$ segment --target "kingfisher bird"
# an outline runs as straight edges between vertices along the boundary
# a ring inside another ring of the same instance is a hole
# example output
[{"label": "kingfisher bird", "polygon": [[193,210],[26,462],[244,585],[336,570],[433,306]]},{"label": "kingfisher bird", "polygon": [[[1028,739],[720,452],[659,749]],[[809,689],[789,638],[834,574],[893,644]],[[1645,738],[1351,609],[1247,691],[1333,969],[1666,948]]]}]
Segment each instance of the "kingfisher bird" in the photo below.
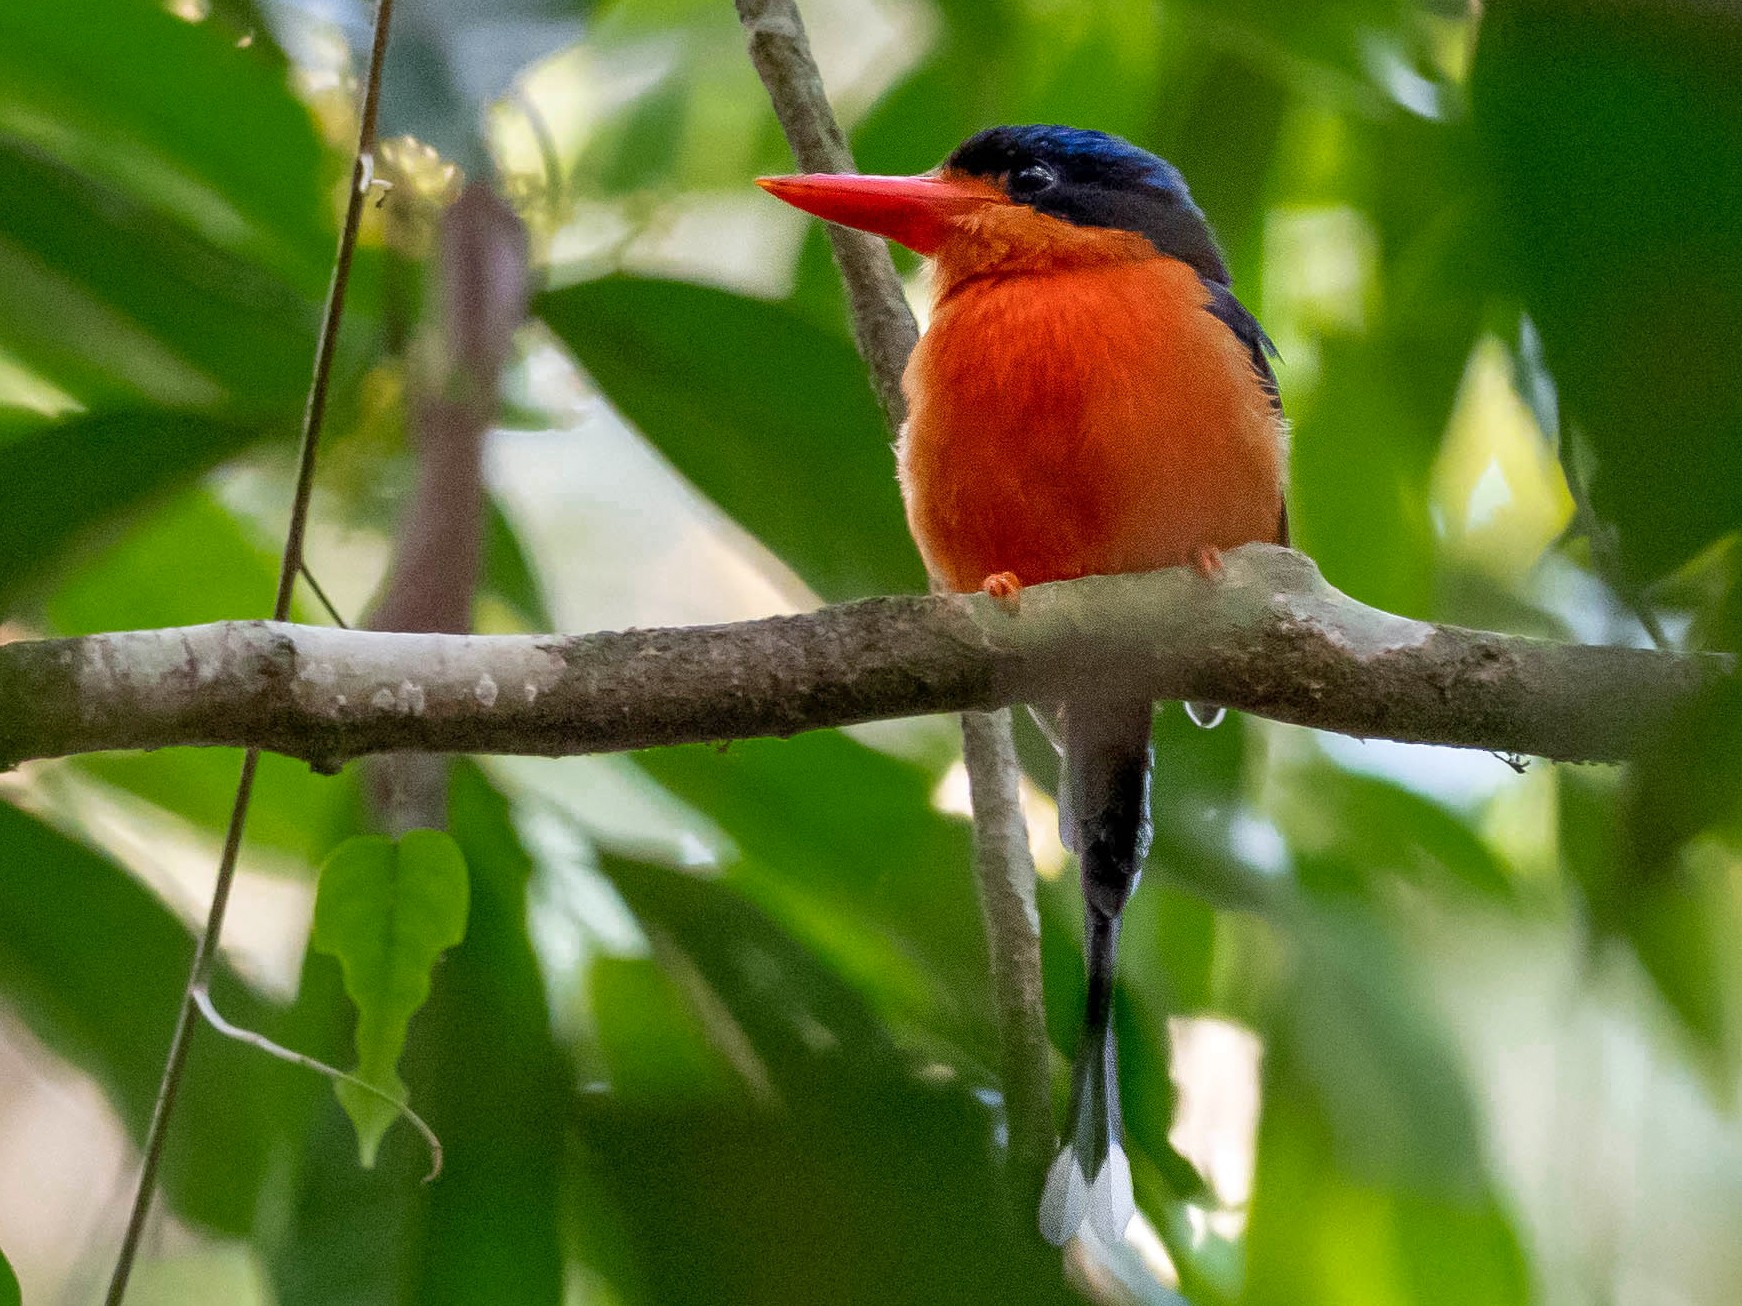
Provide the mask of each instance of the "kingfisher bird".
[{"label": "kingfisher bird", "polygon": [[[764,190],[810,214],[894,240],[932,260],[932,316],[902,380],[910,413],[897,442],[898,477],[912,533],[936,587],[962,592],[981,590],[1019,606],[1022,586],[1087,576],[1191,565],[1210,581],[1221,573],[1221,552],[1254,541],[1287,544],[1286,433],[1268,336],[1232,292],[1230,273],[1207,221],[1175,166],[1121,138],[1088,129],[1039,125],[997,127],[972,136],[932,172],[908,177],[814,174],[759,179]],[[1118,1242],[1135,1208],[1123,1139],[1112,1016],[1118,926],[1149,849],[1152,703],[1107,695],[1088,684],[1062,704],[1036,706],[1061,750],[1060,835],[1078,857],[1085,905],[1086,1008],[1063,1146],[1049,1169],[1038,1209],[1041,1233],[1060,1246],[1087,1222],[1105,1242]],[[1187,704],[1199,724],[1215,724],[1220,708]]]}]

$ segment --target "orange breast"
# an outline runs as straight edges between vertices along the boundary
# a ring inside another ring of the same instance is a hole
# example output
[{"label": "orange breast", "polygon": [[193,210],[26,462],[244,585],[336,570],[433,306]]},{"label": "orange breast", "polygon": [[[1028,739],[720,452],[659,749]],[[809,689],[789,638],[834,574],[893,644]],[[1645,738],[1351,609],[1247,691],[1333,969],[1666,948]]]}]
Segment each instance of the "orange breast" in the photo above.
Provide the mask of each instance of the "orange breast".
[{"label": "orange breast", "polygon": [[1203,545],[1221,549],[1278,538],[1283,477],[1282,426],[1243,343],[1204,307],[1209,297],[1191,268],[1160,256],[1008,275],[976,275],[945,287],[931,324],[911,359],[905,380],[911,414],[897,453],[910,526],[932,574],[953,590],[976,590],[987,576],[1009,570],[1025,584],[1183,564]]}]

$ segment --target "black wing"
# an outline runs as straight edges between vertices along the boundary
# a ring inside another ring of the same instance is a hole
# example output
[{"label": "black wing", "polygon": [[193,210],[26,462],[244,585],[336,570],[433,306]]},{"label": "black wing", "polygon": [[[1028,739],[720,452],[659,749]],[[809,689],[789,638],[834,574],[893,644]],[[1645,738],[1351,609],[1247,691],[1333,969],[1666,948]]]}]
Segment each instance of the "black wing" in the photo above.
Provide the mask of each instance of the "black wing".
[{"label": "black wing", "polygon": [[1210,294],[1208,311],[1227,326],[1248,349],[1255,369],[1278,414],[1282,411],[1278,383],[1270,360],[1279,356],[1275,346],[1252,313],[1242,305],[1228,286],[1204,279],[1203,283]]},{"label": "black wing", "polygon": [[[1255,370],[1279,418],[1282,414],[1278,382],[1270,361],[1279,356],[1275,346],[1253,314],[1241,303],[1228,286],[1206,278],[1200,278],[1210,295],[1207,310],[1227,326],[1248,350]],[[1291,542],[1286,501],[1281,508],[1278,542],[1286,546]]]}]

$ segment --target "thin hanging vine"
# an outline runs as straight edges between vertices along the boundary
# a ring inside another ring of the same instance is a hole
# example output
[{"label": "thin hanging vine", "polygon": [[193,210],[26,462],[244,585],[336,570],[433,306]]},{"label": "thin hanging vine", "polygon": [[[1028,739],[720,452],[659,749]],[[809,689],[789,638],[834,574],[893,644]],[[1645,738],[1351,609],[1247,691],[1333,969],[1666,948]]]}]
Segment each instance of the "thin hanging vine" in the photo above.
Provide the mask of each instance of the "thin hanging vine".
[{"label": "thin hanging vine", "polygon": [[[365,199],[371,187],[374,147],[383,70],[394,0],[377,0],[369,59],[365,76],[346,209],[323,313],[303,421],[295,492],[282,555],[272,612],[273,620],[287,620],[298,575],[303,571],[303,550],[320,440],[328,403],[334,358]],[[127,1224],[105,1298],[106,1306],[121,1306],[146,1225],[195,1024],[221,936],[259,762],[260,750],[251,747],[244,754],[206,921],[199,938],[159,1086],[144,1147],[140,1173]]]}]

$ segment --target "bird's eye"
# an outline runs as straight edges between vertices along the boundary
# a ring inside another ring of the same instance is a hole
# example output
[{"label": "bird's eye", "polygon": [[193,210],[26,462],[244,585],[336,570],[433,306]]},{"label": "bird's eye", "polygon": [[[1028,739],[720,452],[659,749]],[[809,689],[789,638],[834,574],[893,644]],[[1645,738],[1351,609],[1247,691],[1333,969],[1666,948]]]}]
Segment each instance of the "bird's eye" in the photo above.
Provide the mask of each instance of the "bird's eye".
[{"label": "bird's eye", "polygon": [[1039,195],[1056,185],[1059,179],[1053,169],[1046,164],[1033,163],[1011,174],[1008,183],[1009,193],[1016,198],[1025,198]]}]

